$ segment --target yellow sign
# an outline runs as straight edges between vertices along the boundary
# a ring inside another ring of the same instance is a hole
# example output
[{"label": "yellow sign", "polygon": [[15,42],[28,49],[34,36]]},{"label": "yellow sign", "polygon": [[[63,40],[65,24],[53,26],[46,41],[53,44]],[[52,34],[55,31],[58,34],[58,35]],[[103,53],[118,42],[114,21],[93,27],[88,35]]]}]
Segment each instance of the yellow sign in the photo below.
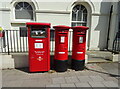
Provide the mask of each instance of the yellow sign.
[{"label": "yellow sign", "polygon": [[1,26],[0,29],[1,32],[3,30]]}]

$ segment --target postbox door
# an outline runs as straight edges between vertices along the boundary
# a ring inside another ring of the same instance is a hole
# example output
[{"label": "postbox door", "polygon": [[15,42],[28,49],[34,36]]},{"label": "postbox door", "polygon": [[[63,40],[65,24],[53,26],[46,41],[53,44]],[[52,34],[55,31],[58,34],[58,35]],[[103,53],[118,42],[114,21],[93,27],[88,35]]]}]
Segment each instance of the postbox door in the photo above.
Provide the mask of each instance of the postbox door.
[{"label": "postbox door", "polygon": [[73,55],[75,56],[73,56],[77,61],[77,59],[80,60],[81,58],[81,60],[85,58],[85,54],[84,56],[85,52],[85,50],[86,38],[85,39],[86,35],[84,34],[80,34],[77,32],[75,32],[74,37],[75,35],[74,40],[74,42],[73,47],[77,47],[73,49],[74,51]]},{"label": "postbox door", "polygon": [[68,56],[67,55],[68,48],[67,50],[68,46],[68,31],[64,31],[63,33],[60,29],[60,31],[57,31],[56,34],[56,39],[57,37],[56,42],[57,46],[56,51],[55,51],[57,55],[55,55],[55,59],[62,60],[67,60]]},{"label": "postbox door", "polygon": [[[41,39],[44,40],[42,42],[38,42],[34,41],[35,42],[30,44],[35,48],[33,48],[34,52],[31,53],[31,67],[32,65],[31,70],[32,68],[38,70],[36,69],[40,70],[38,69],[43,69],[43,72],[45,68],[46,70],[48,63],[48,58],[47,54],[48,56],[47,52],[48,54],[47,49],[47,45],[44,44],[48,44],[46,40],[45,39]],[[32,50],[32,49],[31,49],[31,50]]]}]

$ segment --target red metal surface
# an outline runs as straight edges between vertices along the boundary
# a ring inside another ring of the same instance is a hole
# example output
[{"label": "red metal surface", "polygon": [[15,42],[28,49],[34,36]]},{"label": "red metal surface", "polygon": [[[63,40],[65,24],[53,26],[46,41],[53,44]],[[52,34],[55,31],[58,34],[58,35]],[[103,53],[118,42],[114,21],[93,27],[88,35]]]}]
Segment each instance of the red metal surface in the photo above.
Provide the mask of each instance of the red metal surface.
[{"label": "red metal surface", "polygon": [[86,31],[88,28],[89,27],[81,26],[75,26],[77,27],[72,27],[73,31],[73,38],[72,51],[72,59],[79,60],[85,60],[85,56],[86,44]]},{"label": "red metal surface", "polygon": [[68,31],[71,27],[63,25],[59,25],[52,27],[56,29],[56,30],[63,29],[68,29]]},{"label": "red metal surface", "polygon": [[39,26],[50,27],[51,24],[49,23],[37,23],[33,22],[29,22],[25,24],[28,26]]},{"label": "red metal surface", "polygon": [[[29,66],[30,72],[45,71],[49,71],[50,69],[50,27],[49,29],[50,25],[49,23],[47,24],[48,23],[43,24],[45,23],[26,23],[26,24],[28,28],[28,36],[29,50]],[[48,26],[47,31],[47,37],[45,38],[32,38],[30,35],[30,31],[31,33],[31,26],[33,26],[34,24],[34,27],[32,27],[32,28],[37,28],[41,28],[42,25],[44,28],[44,24],[47,28]],[[35,43],[43,43],[43,48],[37,48],[36,50],[35,45]]]},{"label": "red metal surface", "polygon": [[56,26],[52,27],[55,28],[55,55],[54,59],[57,60],[68,60],[68,34],[70,27],[66,26],[58,25],[60,26]]},{"label": "red metal surface", "polygon": [[3,37],[3,33],[4,32],[0,31],[0,37]]}]

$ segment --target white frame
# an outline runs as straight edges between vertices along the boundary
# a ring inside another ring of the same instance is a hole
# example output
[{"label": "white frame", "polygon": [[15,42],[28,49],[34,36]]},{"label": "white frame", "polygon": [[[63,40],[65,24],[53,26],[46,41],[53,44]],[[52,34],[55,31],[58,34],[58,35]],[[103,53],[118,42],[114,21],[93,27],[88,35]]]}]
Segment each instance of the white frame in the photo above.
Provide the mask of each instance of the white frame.
[{"label": "white frame", "polygon": [[[32,5],[27,2],[25,3],[28,3],[32,8],[32,10],[33,14],[32,12],[33,15],[34,17],[34,9],[33,9]],[[16,9],[15,8],[17,4],[19,3],[20,3],[19,1],[18,3],[16,3],[16,5],[14,7],[14,14],[15,14],[16,14],[15,11],[16,13]],[[17,20],[23,20],[21,19],[16,19],[16,17],[14,18]],[[34,19],[35,18],[33,17],[32,17],[33,19],[31,19],[29,20],[35,20]],[[28,20],[30,19],[24,19],[27,20]],[[22,1],[21,4],[22,3],[23,3]],[[13,15],[15,16],[16,16],[16,15]]]},{"label": "white frame", "polygon": [[[20,23],[24,23],[29,21],[29,22],[37,20],[36,19],[35,10],[35,6],[33,2],[24,0],[18,0],[20,1],[12,2],[11,11],[11,21],[17,23],[15,22]],[[16,4],[20,2],[26,2],[30,4],[33,9],[33,20],[29,19],[16,19],[15,16],[15,6],[18,5]]]},{"label": "white frame", "polygon": [[[81,23],[79,24],[85,23],[87,27],[87,21],[72,21],[72,11],[71,12],[71,27],[73,22],[74,23],[76,24],[77,23]],[[73,10],[74,7],[78,5],[83,5],[87,11],[87,15],[88,15],[88,11],[86,7],[82,4],[75,4],[72,9]],[[76,17],[77,17],[77,16],[76,15]],[[88,18],[87,17],[87,19],[88,19]]]}]

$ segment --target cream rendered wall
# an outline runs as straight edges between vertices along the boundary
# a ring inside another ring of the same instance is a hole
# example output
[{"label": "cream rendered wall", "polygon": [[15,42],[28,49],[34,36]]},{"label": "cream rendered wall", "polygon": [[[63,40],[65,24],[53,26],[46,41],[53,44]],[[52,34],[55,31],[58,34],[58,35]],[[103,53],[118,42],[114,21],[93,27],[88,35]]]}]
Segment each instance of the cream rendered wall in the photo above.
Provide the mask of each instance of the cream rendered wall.
[{"label": "cream rendered wall", "polygon": [[37,13],[36,16],[37,20],[36,21],[40,22],[51,23],[53,25],[66,25],[70,26],[70,14],[60,14],[46,13],[48,14],[44,13]]},{"label": "cream rendered wall", "polygon": [[109,38],[110,38],[109,43],[108,47],[109,45],[108,49],[111,50],[112,50],[113,41],[115,37],[116,33],[118,30],[118,9],[119,5],[118,7],[118,2],[112,2],[112,5],[115,5],[113,7],[113,11],[111,19],[111,23],[110,30],[110,34]]},{"label": "cream rendered wall", "polygon": [[1,3],[0,6],[0,24],[2,27],[2,28],[6,29],[10,29],[11,25],[10,27],[10,9],[11,8],[7,7],[8,2],[0,2]]},{"label": "cream rendered wall", "polygon": [[90,48],[88,49],[93,50],[104,50],[106,47],[107,35],[108,25],[108,21],[110,6],[110,2],[93,2],[93,3],[95,7],[95,11],[96,12],[92,13],[91,28],[90,44]]},{"label": "cream rendered wall", "polygon": [[[44,2],[43,0],[42,2],[38,2],[39,10],[51,10],[54,11],[55,10],[56,11],[57,10],[57,11],[67,11],[68,7],[70,4],[71,3],[71,0],[69,0],[68,2],[61,1],[60,3],[59,1],[56,0],[56,1],[55,0],[53,2],[51,2],[48,0]],[[48,1],[48,2],[47,2]]]},{"label": "cream rendered wall", "polygon": [[52,24],[53,25],[66,25],[70,26],[70,10],[69,12],[67,8],[70,3],[71,2],[51,2],[47,1],[49,2],[38,2],[39,10],[36,10],[36,21],[43,22],[47,22]]}]

